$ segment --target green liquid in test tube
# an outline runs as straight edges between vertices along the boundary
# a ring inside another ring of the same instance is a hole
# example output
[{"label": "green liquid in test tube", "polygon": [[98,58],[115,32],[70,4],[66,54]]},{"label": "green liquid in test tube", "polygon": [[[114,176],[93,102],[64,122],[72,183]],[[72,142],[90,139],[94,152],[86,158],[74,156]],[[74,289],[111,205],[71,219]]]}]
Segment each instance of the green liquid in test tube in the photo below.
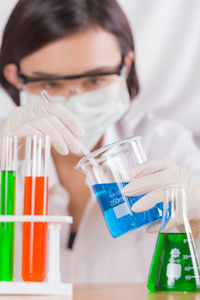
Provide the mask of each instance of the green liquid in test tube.
[{"label": "green liquid in test tube", "polygon": [[[1,140],[1,173],[0,180],[1,178],[0,191],[0,215],[13,215],[15,212],[15,180],[16,176],[15,167],[17,148],[17,142],[16,137],[7,136],[3,136]],[[14,265],[14,223],[10,222],[0,222],[0,281],[13,281]]]},{"label": "green liquid in test tube", "polygon": [[[0,281],[11,281],[13,278],[14,250],[14,223],[0,223]],[[3,215],[14,215],[15,193],[15,171],[1,171],[1,191],[0,214]]]}]

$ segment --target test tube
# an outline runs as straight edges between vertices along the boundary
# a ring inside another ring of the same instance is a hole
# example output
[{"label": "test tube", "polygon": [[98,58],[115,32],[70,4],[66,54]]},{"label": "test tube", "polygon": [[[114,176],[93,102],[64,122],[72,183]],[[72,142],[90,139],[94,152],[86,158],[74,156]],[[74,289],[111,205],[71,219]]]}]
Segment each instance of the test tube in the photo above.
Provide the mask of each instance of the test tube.
[{"label": "test tube", "polygon": [[[17,137],[13,136],[1,136],[1,174],[0,178],[1,182],[0,186],[1,186],[0,212],[1,215],[13,215],[15,212],[15,180],[16,176],[17,154]],[[14,257],[14,223],[1,222],[0,225],[0,281],[13,281]]]},{"label": "test tube", "polygon": [[[25,165],[24,192],[24,215],[48,215],[48,169],[50,150],[50,141],[49,136],[39,136],[35,135],[26,138]],[[30,281],[39,282],[44,281],[46,274],[47,244],[47,223],[39,223],[29,222],[23,224],[23,233],[22,256],[22,277],[24,281]]]}]

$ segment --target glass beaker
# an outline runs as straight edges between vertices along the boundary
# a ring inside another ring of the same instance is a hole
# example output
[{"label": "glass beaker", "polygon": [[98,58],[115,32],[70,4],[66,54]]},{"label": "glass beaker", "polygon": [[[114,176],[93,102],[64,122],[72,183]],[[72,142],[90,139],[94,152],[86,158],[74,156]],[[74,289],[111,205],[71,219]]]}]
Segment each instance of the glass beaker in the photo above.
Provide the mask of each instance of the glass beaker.
[{"label": "glass beaker", "polygon": [[89,186],[91,186],[100,207],[109,230],[113,237],[117,237],[133,229],[136,229],[144,225],[146,225],[156,220],[160,220],[162,217],[162,204],[160,203],[156,205],[151,209],[147,211],[136,213],[131,210],[132,205],[144,195],[139,195],[135,197],[126,197],[121,191],[125,185],[129,183],[130,179],[130,173],[131,169],[144,162],[146,158],[144,151],[141,144],[141,137],[130,137],[103,147],[82,158],[75,168],[82,171],[86,174],[88,180]]},{"label": "glass beaker", "polygon": [[[193,291],[200,290],[200,266],[189,222],[187,216],[187,209],[186,194],[184,188],[172,187],[165,190],[165,195],[163,217],[156,245],[149,273],[147,284],[148,289],[153,292],[158,291]],[[183,225],[179,225],[177,230],[176,228],[176,224],[180,224],[180,219]]]},{"label": "glass beaker", "polygon": [[[15,181],[16,177],[17,157],[17,137],[13,136],[2,136],[1,139],[1,186],[0,213],[2,215],[14,215],[15,211]],[[0,222],[0,281],[13,281],[14,256],[14,223]]]},{"label": "glass beaker", "polygon": [[[50,140],[49,136],[39,136],[35,135],[26,137],[25,152],[25,167],[24,190],[24,215],[48,215],[48,170],[50,150]],[[45,279],[46,271],[47,241],[47,223],[38,222],[25,222],[23,225],[23,236],[22,259],[22,277],[24,281],[42,281]]]}]

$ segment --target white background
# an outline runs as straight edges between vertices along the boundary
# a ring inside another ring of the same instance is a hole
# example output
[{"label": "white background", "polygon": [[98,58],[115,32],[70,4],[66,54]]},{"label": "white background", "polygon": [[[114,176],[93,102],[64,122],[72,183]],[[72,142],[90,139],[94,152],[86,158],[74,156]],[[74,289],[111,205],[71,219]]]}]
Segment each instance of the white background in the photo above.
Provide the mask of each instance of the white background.
[{"label": "white background", "polygon": [[141,87],[141,92],[135,101],[135,105],[133,105],[133,113],[137,114],[142,110],[148,111],[153,110],[160,116],[174,119],[180,121],[193,130],[196,137],[200,134],[200,0],[194,0],[118,0],[126,12],[132,26],[135,38],[136,50],[136,61]]},{"label": "white background", "polygon": [[[193,130],[196,140],[200,134],[200,33],[200,0],[118,0],[121,5],[124,9],[128,17],[133,30],[135,41],[137,70],[139,77],[141,89],[139,96],[134,101],[132,108],[133,116],[139,114],[143,111],[147,112],[153,110],[157,115],[181,121],[188,127]],[[0,0],[0,35],[9,13],[17,0]],[[200,144],[200,137],[198,143]]]}]

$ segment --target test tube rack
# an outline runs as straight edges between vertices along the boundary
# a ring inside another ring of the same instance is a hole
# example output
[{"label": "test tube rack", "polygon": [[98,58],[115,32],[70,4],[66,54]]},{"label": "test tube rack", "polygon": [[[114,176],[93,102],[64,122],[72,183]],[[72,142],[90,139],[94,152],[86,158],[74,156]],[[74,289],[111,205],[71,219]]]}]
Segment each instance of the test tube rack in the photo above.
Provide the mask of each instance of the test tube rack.
[{"label": "test tube rack", "polygon": [[61,224],[72,224],[73,218],[69,216],[58,216],[26,215],[16,216],[18,215],[0,215],[0,221],[5,223],[10,222],[18,223],[31,222],[43,222],[48,223],[48,268],[47,277],[45,282],[23,282],[12,281],[8,282],[4,281],[0,282],[0,294],[19,295],[17,294],[24,295],[72,295],[73,291],[73,283],[65,283],[61,281],[60,262],[60,236]]}]

